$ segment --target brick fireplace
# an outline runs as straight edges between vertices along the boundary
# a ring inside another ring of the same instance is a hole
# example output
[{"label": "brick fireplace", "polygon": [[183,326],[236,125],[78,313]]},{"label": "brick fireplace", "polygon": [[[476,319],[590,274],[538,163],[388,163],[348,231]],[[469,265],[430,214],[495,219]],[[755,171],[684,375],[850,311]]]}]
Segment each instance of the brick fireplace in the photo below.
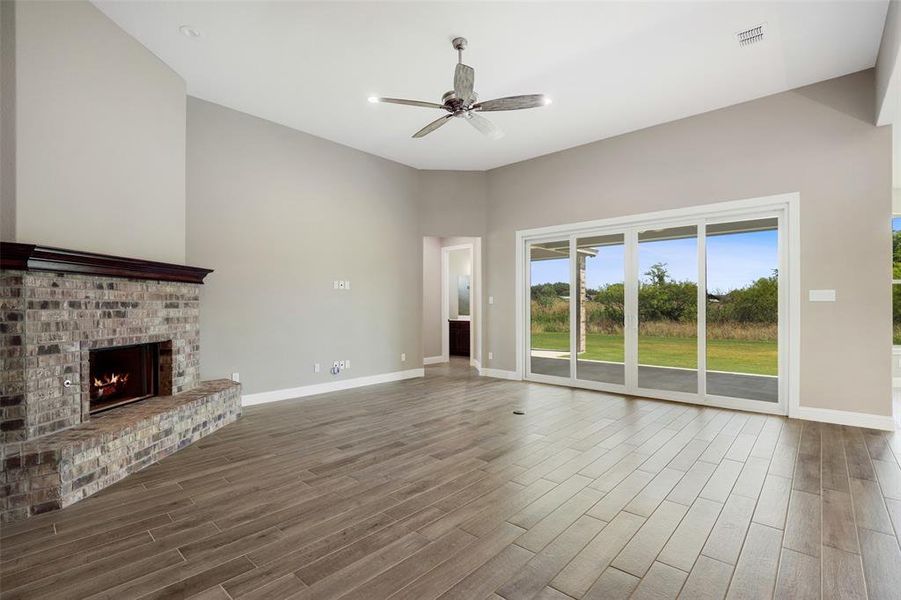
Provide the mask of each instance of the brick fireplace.
[{"label": "brick fireplace", "polygon": [[4,242],[0,247],[0,454],[3,466],[0,494],[0,519],[10,521],[70,504],[156,461],[237,418],[240,413],[240,386],[227,380],[201,382],[199,374],[199,335],[200,285],[210,270]]}]

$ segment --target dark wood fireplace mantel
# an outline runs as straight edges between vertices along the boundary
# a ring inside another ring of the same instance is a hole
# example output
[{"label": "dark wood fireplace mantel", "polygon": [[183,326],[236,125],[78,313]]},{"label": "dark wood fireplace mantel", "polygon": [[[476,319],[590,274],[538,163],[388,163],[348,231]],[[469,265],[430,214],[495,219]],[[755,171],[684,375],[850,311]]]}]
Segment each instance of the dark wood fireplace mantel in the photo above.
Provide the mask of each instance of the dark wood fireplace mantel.
[{"label": "dark wood fireplace mantel", "polygon": [[210,269],[121,257],[49,247],[32,244],[0,242],[0,268],[8,269],[58,272],[91,275],[202,284],[205,276],[214,271]]}]

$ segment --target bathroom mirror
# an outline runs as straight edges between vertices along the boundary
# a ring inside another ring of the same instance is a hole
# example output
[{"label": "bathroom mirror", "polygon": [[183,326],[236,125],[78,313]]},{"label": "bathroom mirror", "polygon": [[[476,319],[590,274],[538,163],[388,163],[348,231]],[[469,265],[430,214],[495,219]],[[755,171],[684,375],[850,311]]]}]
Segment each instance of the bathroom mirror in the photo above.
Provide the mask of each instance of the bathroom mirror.
[{"label": "bathroom mirror", "polygon": [[458,316],[470,316],[470,275],[460,275],[457,282],[458,298]]}]

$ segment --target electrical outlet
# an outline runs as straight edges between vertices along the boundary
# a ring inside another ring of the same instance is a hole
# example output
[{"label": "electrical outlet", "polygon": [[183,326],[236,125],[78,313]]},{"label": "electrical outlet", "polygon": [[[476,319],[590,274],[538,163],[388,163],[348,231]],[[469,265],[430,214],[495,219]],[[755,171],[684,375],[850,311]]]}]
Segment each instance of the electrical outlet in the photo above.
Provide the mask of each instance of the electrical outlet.
[{"label": "electrical outlet", "polygon": [[339,361],[337,361],[337,360],[333,362],[333,368],[335,369],[340,368]]},{"label": "electrical outlet", "polygon": [[343,280],[339,280],[338,283],[338,289],[342,289],[341,290],[345,289],[345,281]]},{"label": "electrical outlet", "polygon": [[494,298],[493,296],[489,296],[488,299],[488,303],[489,305],[493,305],[494,303]]},{"label": "electrical outlet", "polygon": [[334,289],[339,289],[339,281],[334,279],[333,284]]},{"label": "electrical outlet", "polygon": [[235,382],[240,382],[240,379],[239,372],[233,372],[231,376],[232,381]]},{"label": "electrical outlet", "polygon": [[401,361],[404,362],[406,361],[406,355],[407,354],[403,353],[401,355]]},{"label": "electrical outlet", "polygon": [[339,361],[338,365],[340,369],[344,369],[345,367],[345,361],[341,360],[343,361]]},{"label": "electrical outlet", "polygon": [[489,360],[493,360],[493,352],[489,352],[488,354],[488,358]]},{"label": "electrical outlet", "polygon": [[320,373],[320,363],[314,363],[314,373]]}]

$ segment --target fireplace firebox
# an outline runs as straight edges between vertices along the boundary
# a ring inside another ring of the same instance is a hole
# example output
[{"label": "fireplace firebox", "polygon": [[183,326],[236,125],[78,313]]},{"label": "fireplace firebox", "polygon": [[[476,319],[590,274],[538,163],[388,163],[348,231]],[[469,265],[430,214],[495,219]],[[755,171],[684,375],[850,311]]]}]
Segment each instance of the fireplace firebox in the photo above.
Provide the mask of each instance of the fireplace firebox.
[{"label": "fireplace firebox", "polygon": [[100,349],[90,351],[90,414],[95,413],[158,395],[159,387],[159,343],[149,343]]}]

